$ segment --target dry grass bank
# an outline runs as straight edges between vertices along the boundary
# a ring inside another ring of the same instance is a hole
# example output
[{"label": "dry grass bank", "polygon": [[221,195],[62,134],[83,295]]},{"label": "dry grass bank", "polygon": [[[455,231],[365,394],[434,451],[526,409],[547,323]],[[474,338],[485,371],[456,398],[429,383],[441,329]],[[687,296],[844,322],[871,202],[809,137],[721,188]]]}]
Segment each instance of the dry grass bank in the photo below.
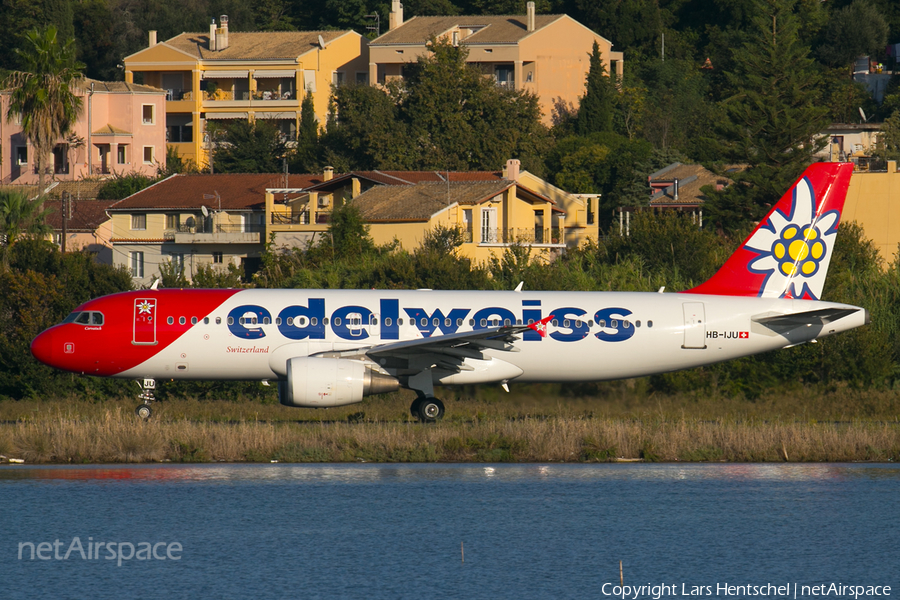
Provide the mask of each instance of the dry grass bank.
[{"label": "dry grass bank", "polygon": [[21,458],[30,463],[95,463],[173,461],[197,462],[214,461],[348,462],[365,461],[396,462],[468,461],[479,462],[552,462],[606,461],[618,458],[641,458],[652,461],[875,461],[900,460],[900,424],[871,422],[828,423],[739,420],[580,418],[558,416],[542,418],[472,420],[423,425],[407,421],[369,422],[266,422],[246,419],[222,423],[179,418],[159,419],[144,423],[136,419],[129,408],[105,408],[88,417],[63,414],[0,424],[0,454]]}]

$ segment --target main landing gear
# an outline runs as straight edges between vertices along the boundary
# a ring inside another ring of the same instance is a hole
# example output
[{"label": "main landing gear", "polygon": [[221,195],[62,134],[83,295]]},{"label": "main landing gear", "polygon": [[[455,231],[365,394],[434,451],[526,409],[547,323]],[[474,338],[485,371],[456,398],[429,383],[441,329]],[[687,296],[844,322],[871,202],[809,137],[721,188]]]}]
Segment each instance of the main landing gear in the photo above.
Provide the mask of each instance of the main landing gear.
[{"label": "main landing gear", "polygon": [[147,378],[138,383],[142,390],[138,398],[144,402],[135,408],[135,415],[146,421],[152,416],[152,410],[150,406],[151,402],[155,401],[154,392],[156,388],[155,379]]},{"label": "main landing gear", "polygon": [[421,396],[413,401],[410,409],[412,416],[417,417],[422,423],[432,423],[441,420],[445,411],[442,401],[437,398],[431,396],[429,397]]}]

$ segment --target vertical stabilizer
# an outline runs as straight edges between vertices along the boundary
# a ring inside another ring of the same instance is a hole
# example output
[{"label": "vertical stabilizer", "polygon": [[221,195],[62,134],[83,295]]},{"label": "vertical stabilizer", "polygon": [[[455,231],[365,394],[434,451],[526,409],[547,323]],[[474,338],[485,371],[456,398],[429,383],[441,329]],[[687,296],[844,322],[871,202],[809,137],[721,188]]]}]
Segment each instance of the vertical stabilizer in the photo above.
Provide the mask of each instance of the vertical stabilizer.
[{"label": "vertical stabilizer", "polygon": [[688,291],[688,293],[737,296],[780,297],[817,300],[821,296],[853,167],[852,163],[815,163],[810,166],[716,274],[706,282]]}]

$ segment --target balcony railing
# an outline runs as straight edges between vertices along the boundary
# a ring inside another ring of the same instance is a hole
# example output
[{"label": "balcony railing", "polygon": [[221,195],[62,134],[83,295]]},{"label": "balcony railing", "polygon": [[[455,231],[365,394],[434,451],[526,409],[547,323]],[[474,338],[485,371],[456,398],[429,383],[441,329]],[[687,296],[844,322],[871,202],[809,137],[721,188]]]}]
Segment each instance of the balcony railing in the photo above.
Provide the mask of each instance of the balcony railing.
[{"label": "balcony railing", "polygon": [[191,100],[191,89],[180,89],[174,88],[172,89],[166,89],[166,99],[170,101]]},{"label": "balcony railing", "polygon": [[216,225],[216,232],[221,233],[258,233],[264,231],[265,226],[261,223],[244,223],[242,224],[220,224]]},{"label": "balcony railing", "polygon": [[291,214],[275,213],[271,213],[271,223],[276,225],[283,224],[287,225],[290,224],[309,224],[310,220],[309,211],[302,211],[302,212]]},{"label": "balcony railing", "polygon": [[480,231],[480,243],[485,244],[521,244],[525,245],[540,244],[556,245],[557,244],[564,244],[561,228],[528,228],[488,229],[482,228]]}]

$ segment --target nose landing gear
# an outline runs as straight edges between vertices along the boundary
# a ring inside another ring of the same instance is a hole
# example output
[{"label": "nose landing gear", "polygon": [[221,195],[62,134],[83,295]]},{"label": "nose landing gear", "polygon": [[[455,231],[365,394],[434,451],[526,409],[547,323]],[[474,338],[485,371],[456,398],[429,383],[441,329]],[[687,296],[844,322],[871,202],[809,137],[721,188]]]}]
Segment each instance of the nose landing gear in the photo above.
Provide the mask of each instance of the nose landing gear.
[{"label": "nose landing gear", "polygon": [[152,410],[150,406],[150,403],[155,401],[154,392],[156,388],[155,379],[150,378],[146,378],[141,381],[143,382],[137,382],[141,389],[141,394],[137,397],[144,402],[137,406],[135,412],[136,416],[146,421],[152,416]]}]

